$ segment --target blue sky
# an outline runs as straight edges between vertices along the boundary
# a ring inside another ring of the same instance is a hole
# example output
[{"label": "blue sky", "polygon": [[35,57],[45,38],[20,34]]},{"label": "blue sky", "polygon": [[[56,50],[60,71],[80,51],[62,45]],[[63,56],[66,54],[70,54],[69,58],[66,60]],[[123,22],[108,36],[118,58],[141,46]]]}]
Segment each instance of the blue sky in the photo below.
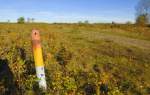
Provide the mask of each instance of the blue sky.
[{"label": "blue sky", "polygon": [[26,18],[31,17],[31,18],[35,18],[36,21],[45,22],[76,22],[81,21],[88,20],[91,22],[113,22],[111,21],[122,22],[130,21],[134,22],[135,18],[135,7],[138,1],[139,0],[0,0],[0,21],[6,21],[9,19],[11,20],[9,21],[15,22],[18,17],[23,16]]}]

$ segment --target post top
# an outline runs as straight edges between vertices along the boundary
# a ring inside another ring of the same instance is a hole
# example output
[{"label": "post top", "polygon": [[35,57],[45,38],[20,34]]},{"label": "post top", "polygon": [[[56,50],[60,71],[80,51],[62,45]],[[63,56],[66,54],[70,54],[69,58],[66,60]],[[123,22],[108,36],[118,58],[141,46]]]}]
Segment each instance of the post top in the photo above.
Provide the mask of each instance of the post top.
[{"label": "post top", "polygon": [[40,40],[40,35],[39,30],[35,29],[32,30],[31,38],[32,36],[32,40]]}]

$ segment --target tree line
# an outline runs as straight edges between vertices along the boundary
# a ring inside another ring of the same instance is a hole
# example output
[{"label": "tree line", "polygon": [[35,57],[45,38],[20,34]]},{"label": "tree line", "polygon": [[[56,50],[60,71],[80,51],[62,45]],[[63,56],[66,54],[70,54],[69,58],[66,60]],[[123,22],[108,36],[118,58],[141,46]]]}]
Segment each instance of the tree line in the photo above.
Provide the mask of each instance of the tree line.
[{"label": "tree line", "polygon": [[33,18],[27,18],[27,19],[25,22],[25,18],[24,17],[20,17],[17,19],[17,23],[21,24],[26,23],[24,22],[30,23],[34,23],[35,19]]},{"label": "tree line", "polygon": [[[150,0],[140,0],[137,5],[136,8],[136,19],[135,24],[139,25],[140,26],[147,26],[145,25],[150,24]],[[17,23],[22,24],[26,22],[29,23],[32,23],[36,20],[33,18],[27,18],[27,21],[25,21],[25,18],[23,17],[21,17],[17,19]],[[83,23],[89,23],[89,21],[87,20]],[[82,23],[80,20],[78,23]]]}]

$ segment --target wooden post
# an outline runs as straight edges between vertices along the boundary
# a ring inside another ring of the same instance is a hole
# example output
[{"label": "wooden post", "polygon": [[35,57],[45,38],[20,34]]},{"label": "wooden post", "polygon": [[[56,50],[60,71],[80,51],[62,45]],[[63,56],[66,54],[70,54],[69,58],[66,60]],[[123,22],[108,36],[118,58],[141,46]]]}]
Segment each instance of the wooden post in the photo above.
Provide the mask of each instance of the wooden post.
[{"label": "wooden post", "polygon": [[34,29],[33,31],[32,29],[32,36],[31,34],[32,40],[32,46],[34,58],[35,65],[36,69],[36,73],[39,80],[38,83],[39,81],[39,87],[42,89],[46,90],[47,88],[45,76],[45,73],[43,60],[42,51],[40,39],[40,35],[39,31]]}]

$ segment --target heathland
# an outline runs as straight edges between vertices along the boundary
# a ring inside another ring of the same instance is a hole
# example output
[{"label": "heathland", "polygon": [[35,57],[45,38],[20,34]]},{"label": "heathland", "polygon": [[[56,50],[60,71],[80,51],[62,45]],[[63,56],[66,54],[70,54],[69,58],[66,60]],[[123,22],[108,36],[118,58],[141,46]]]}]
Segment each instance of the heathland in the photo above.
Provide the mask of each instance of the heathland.
[{"label": "heathland", "polygon": [[40,30],[44,62],[45,66],[46,78],[48,87],[45,93],[47,95],[93,95],[101,93],[106,91],[110,95],[150,95],[150,26],[139,26],[131,24],[0,24],[0,80],[0,94],[2,95],[8,93],[14,93],[14,95],[37,95],[37,93],[42,93],[36,88],[38,88],[36,75],[32,51],[31,38],[31,33],[32,29],[36,29]]}]

